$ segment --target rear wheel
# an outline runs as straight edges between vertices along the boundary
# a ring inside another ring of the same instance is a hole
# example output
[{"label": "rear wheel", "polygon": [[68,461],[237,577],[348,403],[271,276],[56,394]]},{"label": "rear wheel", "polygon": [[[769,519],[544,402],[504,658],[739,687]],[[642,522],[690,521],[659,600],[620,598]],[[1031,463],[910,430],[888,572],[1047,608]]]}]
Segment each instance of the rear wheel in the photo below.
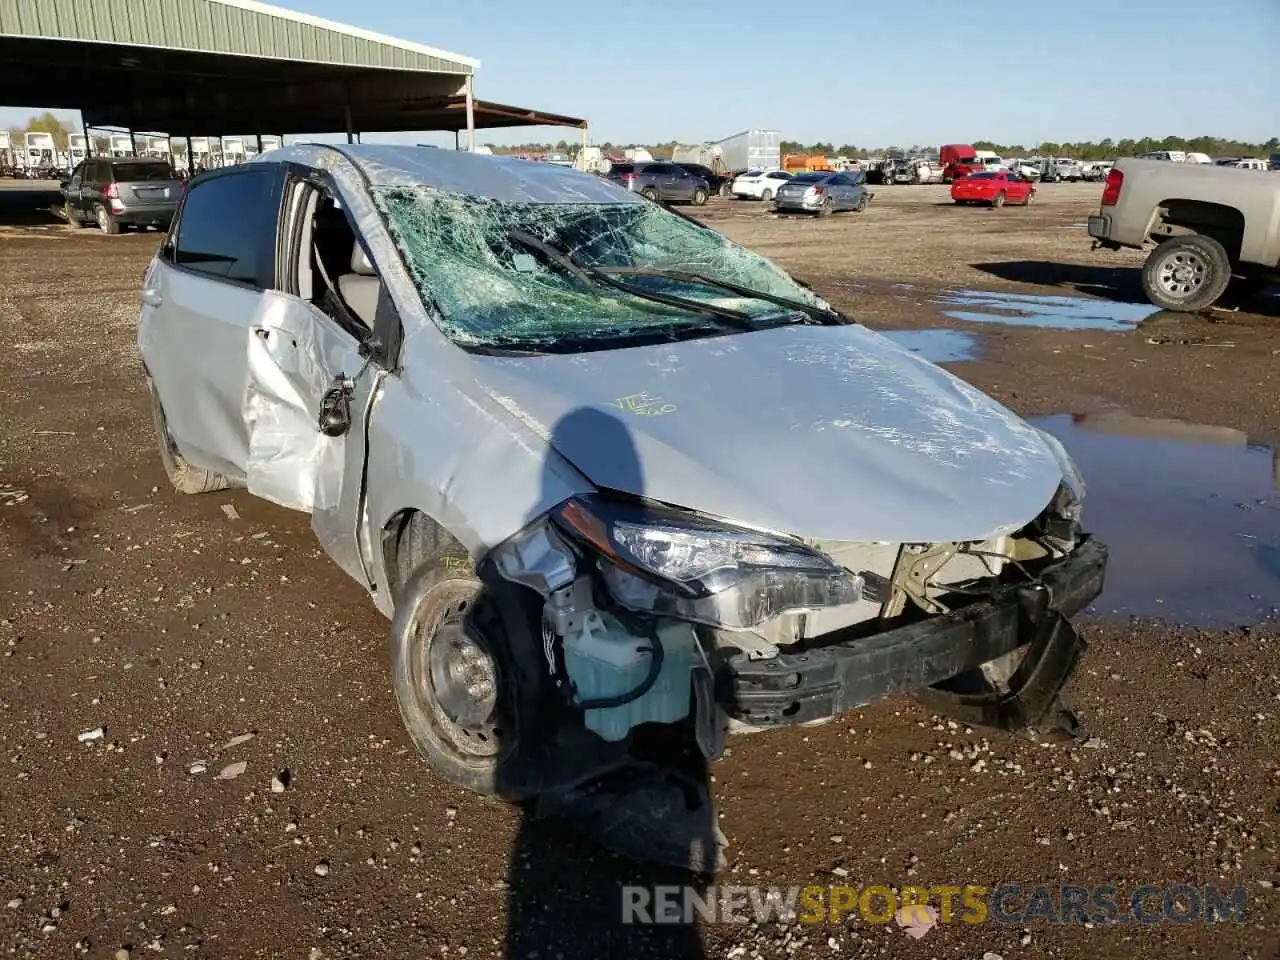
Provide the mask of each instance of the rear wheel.
[{"label": "rear wheel", "polygon": [[148,385],[152,403],[153,423],[157,436],[161,462],[167,477],[174,489],[181,493],[193,495],[225,489],[230,485],[221,474],[191,465],[180,453],[168,432],[164,412],[155,386],[148,377]]},{"label": "rear wheel", "polygon": [[828,217],[832,215],[834,211],[834,204],[831,198],[827,197],[823,202],[818,211],[818,215],[824,217]]},{"label": "rear wheel", "polygon": [[761,196],[762,201],[767,202],[772,200],[774,196],[773,190],[769,188],[765,188],[762,193]]},{"label": "rear wheel", "polygon": [[64,206],[64,214],[69,225],[76,227],[84,227],[83,221],[75,213],[70,203],[65,201]]},{"label": "rear wheel", "polygon": [[692,197],[692,203],[696,206],[706,205],[708,197],[707,191],[701,188],[698,188],[694,190]]},{"label": "rear wheel", "polygon": [[866,193],[864,192],[859,198],[855,206],[855,211],[860,213],[866,210],[869,201]]},{"label": "rear wheel", "polygon": [[732,195],[731,184],[726,181],[720,185],[718,192],[719,197],[729,199]]},{"label": "rear wheel", "polygon": [[991,202],[992,207],[999,208],[1005,204],[1006,198],[1006,194],[1002,191],[995,196]]},{"label": "rear wheel", "polygon": [[1150,255],[1142,268],[1143,287],[1151,302],[1165,310],[1191,312],[1207,309],[1224,293],[1231,279],[1230,259],[1224,247],[1217,241],[1202,234],[1165,239]]},{"label": "rear wheel", "polygon": [[641,194],[645,199],[656,202],[658,198],[657,192],[652,188],[644,188],[641,192]]},{"label": "rear wheel", "polygon": [[118,235],[120,232],[120,224],[107,210],[104,206],[98,205],[95,213],[97,225],[102,233],[108,235]]}]

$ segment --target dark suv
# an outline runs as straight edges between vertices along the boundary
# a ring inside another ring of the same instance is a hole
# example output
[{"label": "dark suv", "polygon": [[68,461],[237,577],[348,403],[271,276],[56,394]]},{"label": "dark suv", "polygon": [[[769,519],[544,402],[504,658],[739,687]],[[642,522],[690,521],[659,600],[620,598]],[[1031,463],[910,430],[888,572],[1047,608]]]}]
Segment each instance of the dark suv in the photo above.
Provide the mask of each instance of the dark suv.
[{"label": "dark suv", "polygon": [[710,168],[702,164],[680,163],[679,166],[692,176],[699,177],[707,182],[712,196],[731,197],[731,185],[734,178],[732,175],[717,173]]},{"label": "dark suv", "polygon": [[103,233],[114,235],[120,232],[122,225],[147,226],[168,229],[185,187],[165,160],[102,157],[86,159],[73,170],[70,179],[61,184],[64,200],[64,212],[70,225],[83,225],[87,222],[96,223]]},{"label": "dark suv", "polygon": [[665,203],[674,202],[690,202],[696,205],[706,204],[710,189],[706,179],[692,175],[678,164],[662,161],[637,163],[620,163],[612,165],[607,178],[651,200]]}]

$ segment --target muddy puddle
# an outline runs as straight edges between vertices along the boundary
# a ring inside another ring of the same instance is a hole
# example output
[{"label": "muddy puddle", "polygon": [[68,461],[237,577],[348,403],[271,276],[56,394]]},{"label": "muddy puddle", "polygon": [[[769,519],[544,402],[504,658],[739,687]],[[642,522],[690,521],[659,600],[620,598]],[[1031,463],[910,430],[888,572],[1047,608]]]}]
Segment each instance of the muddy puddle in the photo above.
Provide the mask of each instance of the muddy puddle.
[{"label": "muddy puddle", "polygon": [[1280,455],[1275,447],[1251,440],[1241,431],[1119,413],[1047,417],[1034,422],[1060,438],[1083,472],[1087,485],[1084,525],[1111,547],[1106,588],[1093,607],[1093,613],[1157,617],[1202,626],[1219,627],[1255,623],[1280,616]]},{"label": "muddy puddle", "polygon": [[959,331],[940,329],[918,329],[916,330],[884,330],[879,332],[901,346],[934,363],[960,362],[974,359],[977,351],[977,336]]},{"label": "muddy puddle", "polygon": [[1159,311],[1154,305],[1127,303],[1079,297],[965,290],[957,290],[934,297],[933,302],[943,306],[945,315],[953,319],[971,322],[1081,330],[1099,330],[1120,331],[1133,329],[1139,322]]}]

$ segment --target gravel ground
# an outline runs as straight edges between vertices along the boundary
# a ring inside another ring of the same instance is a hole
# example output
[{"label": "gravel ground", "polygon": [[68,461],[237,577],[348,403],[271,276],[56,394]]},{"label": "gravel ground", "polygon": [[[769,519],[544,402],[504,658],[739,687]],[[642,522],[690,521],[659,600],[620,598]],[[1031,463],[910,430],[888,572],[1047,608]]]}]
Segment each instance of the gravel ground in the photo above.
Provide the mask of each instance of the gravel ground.
[{"label": "gravel ground", "polygon": [[[414,753],[402,729],[387,677],[384,620],[314,544],[306,518],[235,491],[185,499],[168,489],[156,457],[133,346],[138,280],[157,235],[106,237],[41,218],[26,195],[4,195],[0,215],[0,370],[9,398],[0,432],[0,743],[6,761],[0,811],[0,943],[15,957],[415,957],[794,957],[1279,957],[1280,633],[1272,624],[1217,631],[1157,621],[1093,618],[1083,625],[1091,647],[1070,692],[1088,737],[1069,746],[1042,746],[952,724],[898,698],[820,726],[738,739],[711,771],[718,815],[731,849],[720,884],[826,885],[1115,884],[1122,901],[1141,884],[1245,887],[1245,922],[1136,925],[942,924],[917,941],[894,924],[622,926],[618,884],[686,883],[687,878],[622,862],[559,827],[445,784]],[[1190,320],[1157,315],[1124,332],[1053,330],[957,321],[933,300],[956,288],[1133,300],[1135,256],[1090,251],[1081,224],[1096,202],[1097,186],[1045,185],[1035,206],[991,211],[940,204],[944,188],[882,188],[868,211],[822,221],[772,217],[762,205],[716,202],[698,212],[732,237],[776,258],[872,327],[903,329],[942,327],[979,334],[980,358],[951,368],[1025,414],[1120,408],[1236,428],[1262,438],[1280,436],[1280,329],[1272,299]]]}]

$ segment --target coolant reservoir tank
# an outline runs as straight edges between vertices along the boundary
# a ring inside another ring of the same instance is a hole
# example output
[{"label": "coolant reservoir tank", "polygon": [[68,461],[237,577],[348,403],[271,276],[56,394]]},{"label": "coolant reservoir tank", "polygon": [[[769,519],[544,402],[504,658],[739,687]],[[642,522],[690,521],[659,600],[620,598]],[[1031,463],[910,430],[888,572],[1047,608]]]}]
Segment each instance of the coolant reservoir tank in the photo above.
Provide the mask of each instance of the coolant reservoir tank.
[{"label": "coolant reservoir tank", "polygon": [[[565,666],[579,701],[620,697],[639,687],[648,675],[654,654],[652,638],[631,633],[616,618],[593,610],[584,617],[582,629],[564,639]],[[693,668],[700,662],[695,634],[691,625],[677,621],[661,621],[657,631],[663,652],[662,666],[655,683],[643,696],[620,706],[584,710],[584,724],[607,741],[622,740],[634,726],[645,722],[672,723],[684,719],[689,714]]]}]

